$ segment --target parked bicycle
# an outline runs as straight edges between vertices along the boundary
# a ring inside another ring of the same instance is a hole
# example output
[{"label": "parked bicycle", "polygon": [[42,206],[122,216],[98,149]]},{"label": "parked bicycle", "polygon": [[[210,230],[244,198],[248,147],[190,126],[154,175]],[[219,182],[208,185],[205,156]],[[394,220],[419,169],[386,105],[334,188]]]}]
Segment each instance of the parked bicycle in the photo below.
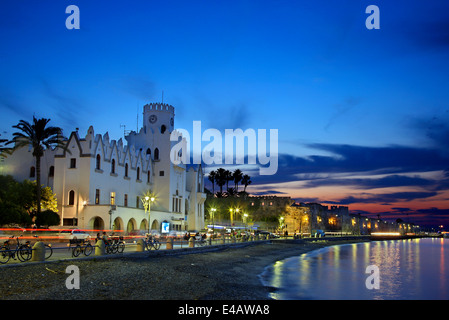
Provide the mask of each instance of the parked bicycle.
[{"label": "parked bicycle", "polygon": [[90,241],[86,239],[85,239],[81,241],[83,242],[78,242],[72,251],[72,255],[73,257],[77,257],[81,254],[83,253],[85,256],[89,256],[93,251],[93,247],[90,243]]},{"label": "parked bicycle", "polygon": [[[0,263],[4,264],[8,262],[12,257],[15,261],[16,258],[22,262],[30,260],[32,256],[32,250],[28,240],[25,244],[21,244],[19,239],[22,235],[18,237],[11,236],[7,241],[6,240],[0,249]],[[17,245],[15,249],[11,249],[10,241],[15,238],[17,241]]]},{"label": "parked bicycle", "polygon": [[195,237],[195,244],[199,246],[205,246],[207,243],[206,239],[201,236],[202,235],[198,235],[196,236]]},{"label": "parked bicycle", "polygon": [[154,248],[155,250],[159,250],[161,245],[161,244],[156,238],[152,236],[147,234],[147,235],[144,241],[145,241],[145,245],[148,251]]},{"label": "parked bicycle", "polygon": [[125,248],[125,243],[122,236],[118,237],[116,237],[109,239],[105,242],[106,248],[106,253],[110,254],[117,253],[123,253]]}]

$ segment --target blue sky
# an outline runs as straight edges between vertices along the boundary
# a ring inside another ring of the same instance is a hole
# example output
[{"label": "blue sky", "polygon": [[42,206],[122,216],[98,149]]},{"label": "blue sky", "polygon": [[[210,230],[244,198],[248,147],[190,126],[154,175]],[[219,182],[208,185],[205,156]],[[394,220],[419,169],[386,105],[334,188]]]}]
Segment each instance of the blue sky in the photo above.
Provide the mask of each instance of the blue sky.
[{"label": "blue sky", "polygon": [[[409,213],[419,219],[449,216],[447,185],[448,174],[449,108],[449,3],[445,1],[266,1],[133,1],[39,1],[24,0],[0,2],[0,125],[2,137],[7,137],[20,119],[31,120],[32,116],[52,118],[52,125],[61,126],[67,135],[78,126],[83,134],[91,124],[99,134],[108,131],[111,138],[120,139],[124,128],[135,130],[144,104],[160,100],[164,90],[164,102],[172,104],[176,111],[175,127],[190,129],[194,120],[201,120],[203,128],[262,128],[279,130],[280,167],[277,175],[268,177],[253,176],[252,192],[289,195],[296,199],[347,205],[355,212]],[[67,30],[65,9],[72,3],[80,8],[81,30]],[[380,30],[368,30],[365,26],[366,6],[376,4],[380,10]]]}]

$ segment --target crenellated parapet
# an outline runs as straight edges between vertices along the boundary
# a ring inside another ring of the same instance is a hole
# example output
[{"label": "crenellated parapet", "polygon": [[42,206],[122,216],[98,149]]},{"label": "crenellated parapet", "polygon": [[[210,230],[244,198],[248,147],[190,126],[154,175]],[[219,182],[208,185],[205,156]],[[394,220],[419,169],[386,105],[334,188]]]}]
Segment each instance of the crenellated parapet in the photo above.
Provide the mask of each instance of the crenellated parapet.
[{"label": "crenellated parapet", "polygon": [[174,113],[174,108],[172,105],[164,103],[160,103],[157,102],[153,103],[149,103],[144,106],[144,112],[151,111],[166,111],[172,113]]}]

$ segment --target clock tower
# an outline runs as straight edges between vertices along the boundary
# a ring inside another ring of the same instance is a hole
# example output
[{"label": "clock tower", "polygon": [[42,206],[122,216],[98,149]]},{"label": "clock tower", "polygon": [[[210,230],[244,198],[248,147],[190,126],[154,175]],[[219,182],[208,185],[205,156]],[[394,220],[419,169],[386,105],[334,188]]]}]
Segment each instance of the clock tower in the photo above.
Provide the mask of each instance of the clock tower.
[{"label": "clock tower", "polygon": [[150,103],[144,106],[143,118],[144,120],[143,126],[145,131],[149,131],[163,133],[171,133],[174,128],[174,107],[168,104],[162,103]]}]

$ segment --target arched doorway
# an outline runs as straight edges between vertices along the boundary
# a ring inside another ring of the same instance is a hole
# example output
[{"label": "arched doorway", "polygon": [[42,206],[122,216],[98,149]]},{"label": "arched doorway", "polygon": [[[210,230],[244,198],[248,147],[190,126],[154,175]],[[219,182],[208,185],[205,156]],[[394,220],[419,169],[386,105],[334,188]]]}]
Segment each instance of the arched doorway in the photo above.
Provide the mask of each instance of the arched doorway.
[{"label": "arched doorway", "polygon": [[151,225],[151,230],[155,230],[159,231],[160,226],[158,221],[157,220],[153,220],[153,221]]},{"label": "arched doorway", "polygon": [[148,231],[148,221],[145,219],[143,219],[140,224],[139,230],[143,230]]},{"label": "arched doorway", "polygon": [[123,220],[119,217],[118,217],[114,219],[112,227],[112,230],[116,231],[117,230],[122,230],[123,232],[124,227]]},{"label": "arched doorway", "polygon": [[89,228],[94,230],[95,231],[99,231],[104,230],[104,222],[102,218],[97,216],[92,218],[91,218],[88,224]]},{"label": "arched doorway", "polygon": [[128,234],[132,231],[136,229],[136,222],[134,218],[132,218],[128,221],[126,231]]}]

